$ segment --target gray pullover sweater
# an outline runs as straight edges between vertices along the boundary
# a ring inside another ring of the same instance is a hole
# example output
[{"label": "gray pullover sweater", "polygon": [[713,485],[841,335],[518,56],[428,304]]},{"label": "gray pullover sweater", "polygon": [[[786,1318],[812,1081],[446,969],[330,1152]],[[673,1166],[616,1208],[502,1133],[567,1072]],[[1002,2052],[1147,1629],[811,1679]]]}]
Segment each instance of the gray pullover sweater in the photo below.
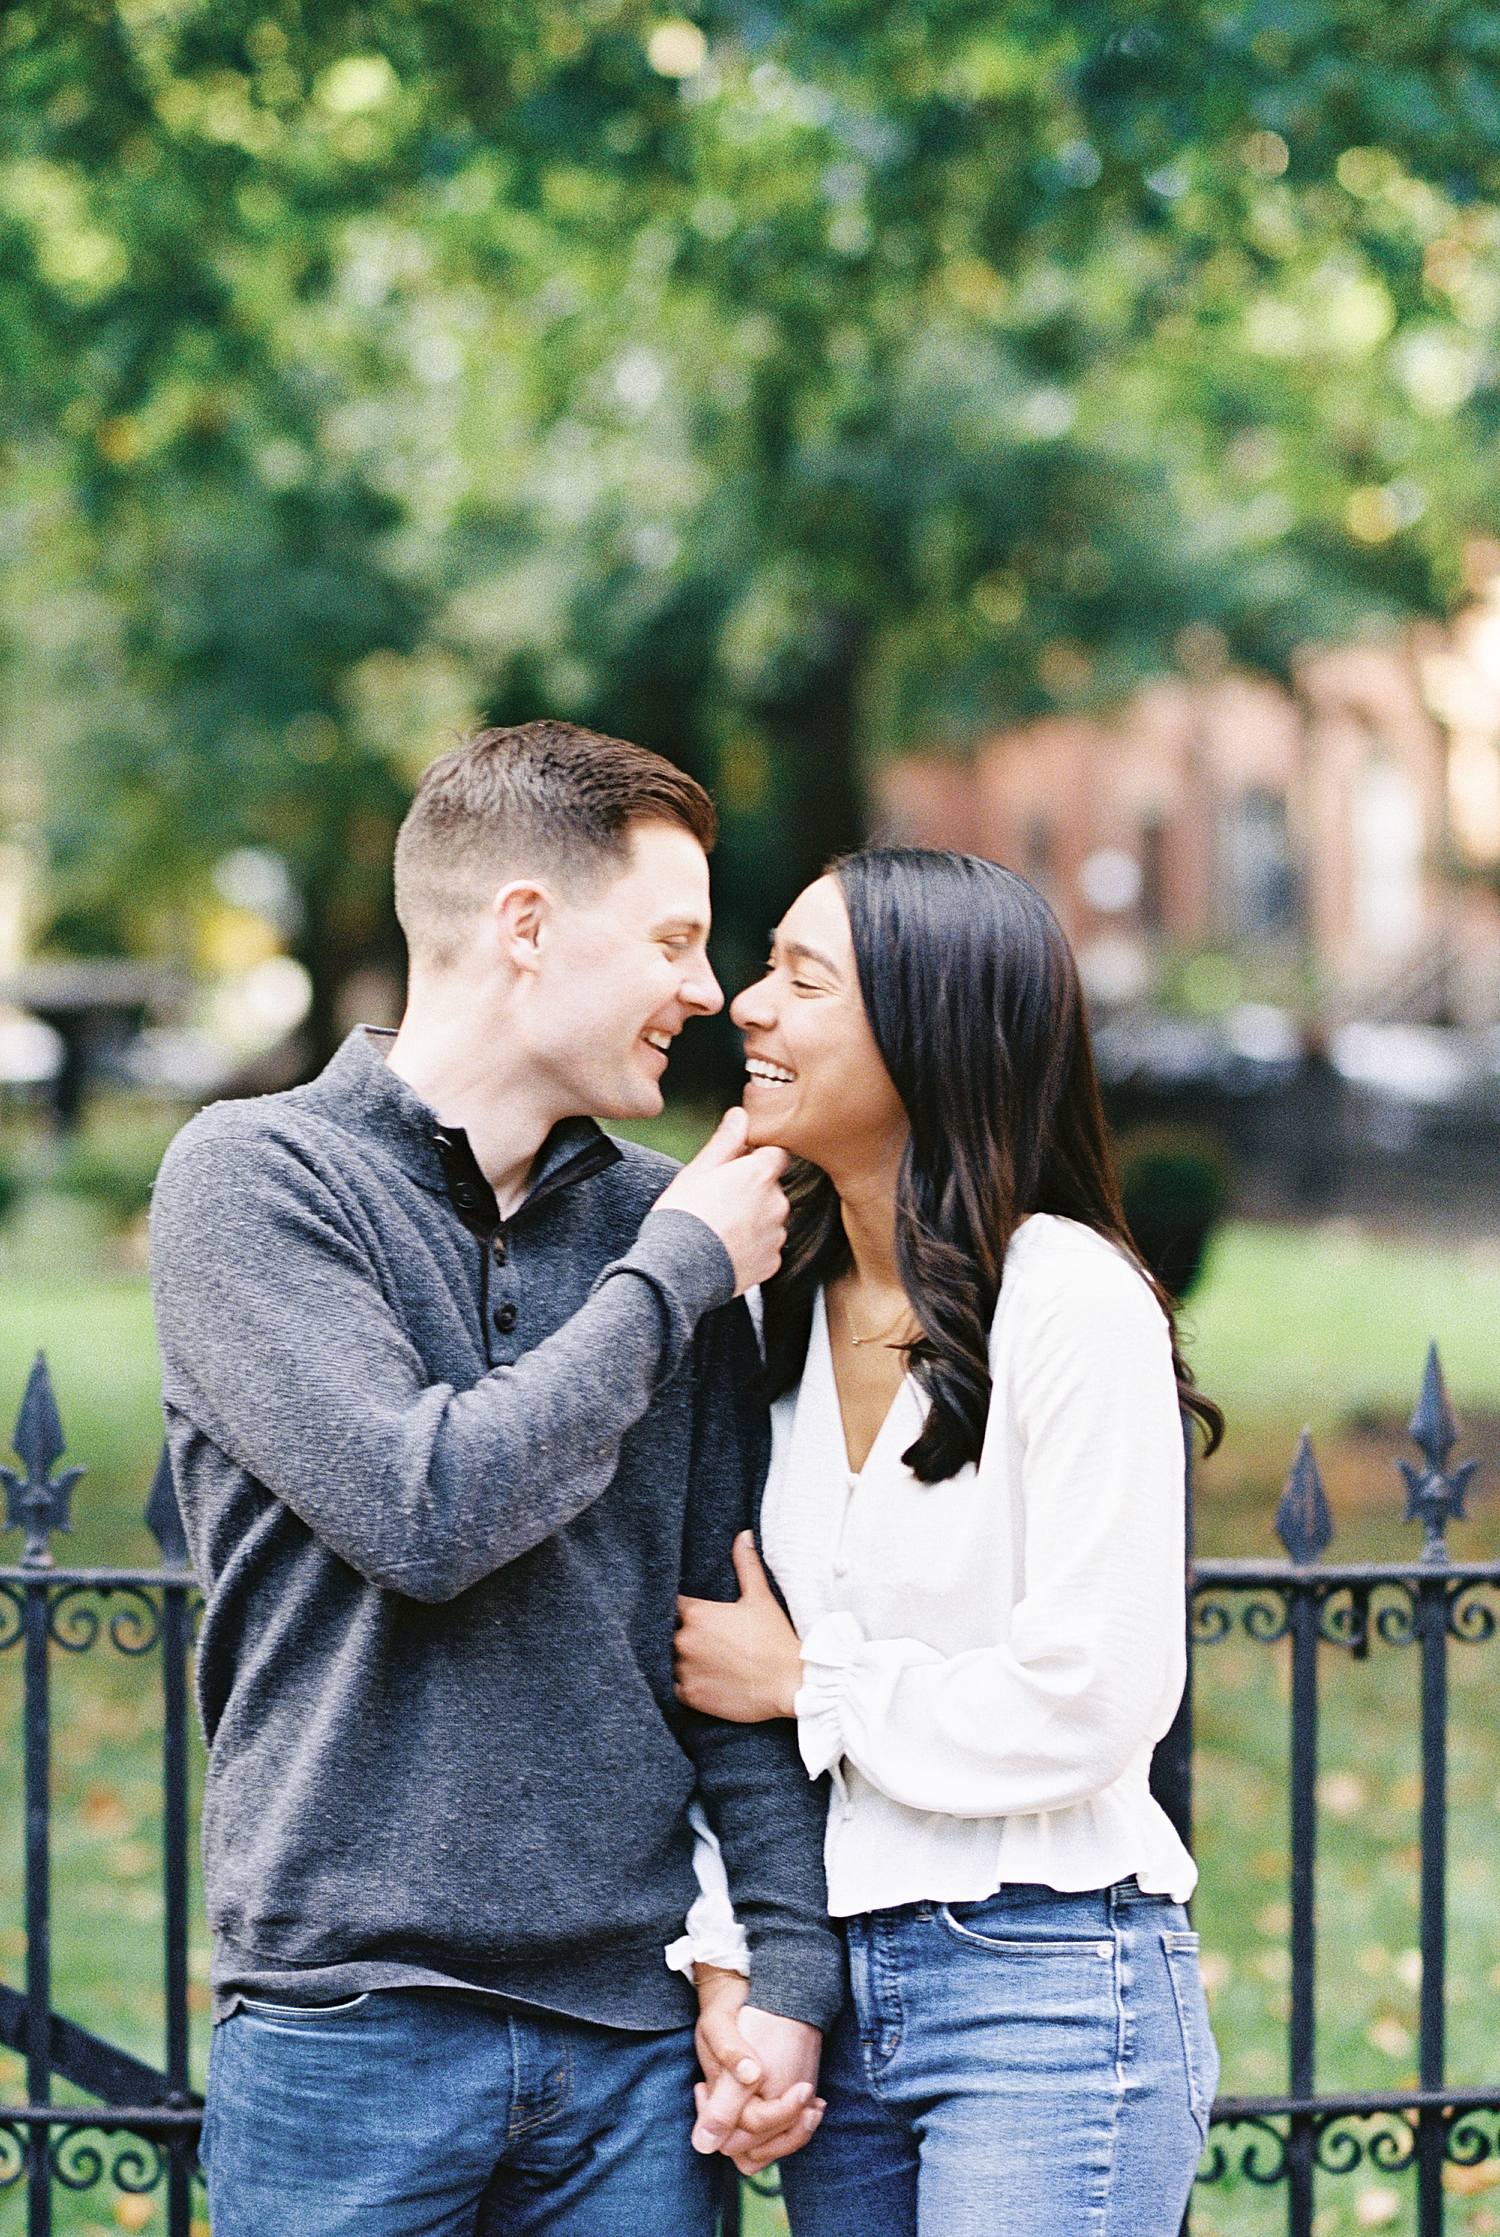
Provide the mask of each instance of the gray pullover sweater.
[{"label": "gray pullover sweater", "polygon": [[791,1724],[736,1726],[688,1715],[672,1698],[674,1596],[736,1597],[730,1542],[751,1521],[768,1445],[763,1410],[745,1394],[758,1357],[724,1247],[701,1221],[652,1207],[672,1164],[576,1120],[549,1136],[525,1203],[503,1224],[469,1146],[387,1068],[379,1039],[357,1029],[317,1081],[285,1094],[209,1108],[181,1131],[162,1165],[152,1214],[152,1256],[166,1420],[179,1503],[205,1600],[197,1690],[209,1748],[203,1847],[218,2017],[244,1992],[290,2002],[332,2001],[376,1986],[457,1985],[630,2030],[666,2029],[693,2018],[693,1994],[662,1958],[696,1892],[685,1806],[697,1782],[752,1946],[752,1997],[764,2008],[826,2026],[842,1996],[841,1944],[826,1918],[821,1854],[825,1795],[801,1770]]}]

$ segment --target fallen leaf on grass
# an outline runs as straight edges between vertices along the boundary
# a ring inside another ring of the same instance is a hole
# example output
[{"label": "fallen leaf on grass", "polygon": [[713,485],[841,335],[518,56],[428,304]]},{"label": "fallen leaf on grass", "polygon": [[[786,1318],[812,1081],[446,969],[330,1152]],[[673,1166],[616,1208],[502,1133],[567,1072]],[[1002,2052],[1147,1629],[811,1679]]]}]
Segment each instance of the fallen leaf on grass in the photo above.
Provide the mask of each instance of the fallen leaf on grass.
[{"label": "fallen leaf on grass", "polygon": [[136,1821],[126,1809],[118,1793],[112,1787],[97,1785],[86,1791],[79,1808],[79,1819],[91,1834],[119,1838],[133,1833]]},{"label": "fallen leaf on grass", "polygon": [[1445,2164],[1442,2170],[1442,2181],[1444,2188],[1458,2195],[1475,2195],[1500,2185],[1500,2160],[1491,2159],[1473,2165]]}]

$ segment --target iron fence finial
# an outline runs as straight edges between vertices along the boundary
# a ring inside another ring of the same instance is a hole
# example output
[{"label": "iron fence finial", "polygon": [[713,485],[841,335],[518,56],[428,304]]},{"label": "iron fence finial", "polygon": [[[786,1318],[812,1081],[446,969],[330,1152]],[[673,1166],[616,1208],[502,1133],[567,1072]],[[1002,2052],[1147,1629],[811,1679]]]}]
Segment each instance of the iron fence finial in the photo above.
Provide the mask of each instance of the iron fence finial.
[{"label": "iron fence finial", "polygon": [[1275,1529],[1293,1562],[1300,1566],[1316,1562],[1332,1540],[1333,1524],[1309,1431],[1305,1426],[1276,1512]]},{"label": "iron fence finial", "polygon": [[86,1471],[80,1466],[68,1467],[54,1477],[52,1470],[66,1446],[46,1358],[39,1349],[33,1364],[12,1436],[12,1447],[27,1469],[24,1478],[8,1467],[0,1466],[0,1479],[5,1485],[7,1508],[5,1529],[24,1529],[23,1564],[39,1567],[51,1566],[49,1540],[53,1531],[71,1532],[70,1503],[72,1489]]},{"label": "iron fence finial", "polygon": [[1423,1561],[1445,1562],[1450,1558],[1444,1537],[1448,1520],[1464,1518],[1465,1491],[1478,1463],[1471,1460],[1448,1472],[1445,1464],[1458,1436],[1435,1342],[1430,1345],[1420,1395],[1407,1431],[1428,1465],[1422,1470],[1403,1459],[1397,1462],[1407,1488],[1406,1521],[1420,1520],[1424,1530]]}]

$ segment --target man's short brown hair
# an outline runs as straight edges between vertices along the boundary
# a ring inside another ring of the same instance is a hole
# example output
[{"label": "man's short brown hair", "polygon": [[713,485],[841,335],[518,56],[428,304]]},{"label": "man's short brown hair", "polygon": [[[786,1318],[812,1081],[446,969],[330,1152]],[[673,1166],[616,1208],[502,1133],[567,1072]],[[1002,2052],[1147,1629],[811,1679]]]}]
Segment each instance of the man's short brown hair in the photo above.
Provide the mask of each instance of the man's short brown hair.
[{"label": "man's short brown hair", "polygon": [[463,927],[509,877],[536,874],[577,886],[627,862],[632,825],[649,821],[676,822],[708,852],[716,839],[717,820],[712,801],[698,783],[654,752],[565,722],[546,720],[483,731],[428,766],[401,827],[395,850],[396,912],[411,950],[439,963],[450,962],[462,946]]}]

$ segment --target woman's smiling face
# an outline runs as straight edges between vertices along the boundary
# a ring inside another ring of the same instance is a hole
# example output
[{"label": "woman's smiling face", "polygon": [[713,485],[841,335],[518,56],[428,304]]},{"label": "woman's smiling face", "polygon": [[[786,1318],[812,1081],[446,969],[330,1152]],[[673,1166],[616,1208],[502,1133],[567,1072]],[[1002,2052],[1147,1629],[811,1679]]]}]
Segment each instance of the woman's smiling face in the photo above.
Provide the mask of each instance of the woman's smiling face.
[{"label": "woman's smiling face", "polygon": [[751,1146],[775,1144],[827,1171],[887,1163],[908,1132],[907,1116],[875,1043],[862,998],[847,911],[836,878],[825,875],[799,895],[774,935],[766,976],[736,997],[730,1015],[744,1034],[747,1074],[744,1098]]}]

